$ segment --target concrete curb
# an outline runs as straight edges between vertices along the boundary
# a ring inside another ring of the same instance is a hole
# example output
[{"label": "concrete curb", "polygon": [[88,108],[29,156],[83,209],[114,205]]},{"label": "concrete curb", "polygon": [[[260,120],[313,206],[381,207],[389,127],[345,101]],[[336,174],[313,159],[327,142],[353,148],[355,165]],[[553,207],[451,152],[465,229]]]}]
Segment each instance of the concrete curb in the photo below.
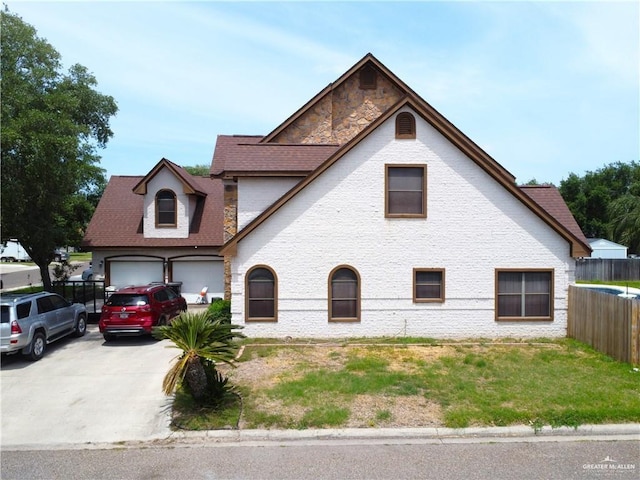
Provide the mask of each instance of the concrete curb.
[{"label": "concrete curb", "polygon": [[531,426],[489,427],[478,427],[457,429],[444,427],[371,429],[319,429],[297,430],[228,430],[197,432],[191,431],[173,432],[167,440],[171,441],[191,443],[195,441],[223,443],[280,442],[344,440],[348,441],[369,440],[387,441],[436,440],[443,441],[457,439],[504,439],[508,440],[521,439],[562,437],[566,438],[587,437],[634,437],[640,441],[640,424],[613,424],[611,425],[583,425],[576,428],[570,427],[553,428],[546,426],[536,430]]},{"label": "concrete curb", "polygon": [[256,430],[173,431],[162,437],[154,436],[142,439],[114,442],[104,442],[6,445],[2,445],[2,451],[59,450],[108,449],[163,448],[195,447],[288,446],[307,444],[326,445],[421,444],[488,443],[523,443],[579,441],[640,441],[640,424],[614,424],[610,425],[584,425],[576,428],[568,427],[551,428],[544,427],[536,431],[531,426],[489,427],[480,427],[456,429],[443,427],[360,429]]}]

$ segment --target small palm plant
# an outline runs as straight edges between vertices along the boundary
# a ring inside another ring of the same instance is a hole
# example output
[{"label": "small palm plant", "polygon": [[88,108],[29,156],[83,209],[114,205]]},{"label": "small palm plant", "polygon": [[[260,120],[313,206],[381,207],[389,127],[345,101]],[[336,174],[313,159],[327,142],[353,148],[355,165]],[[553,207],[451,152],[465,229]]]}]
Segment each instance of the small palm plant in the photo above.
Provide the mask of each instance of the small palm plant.
[{"label": "small palm plant", "polygon": [[173,320],[171,324],[154,328],[153,335],[159,339],[170,339],[173,343],[172,347],[182,349],[182,354],[178,356],[163,381],[163,392],[168,395],[174,393],[179,384],[183,382],[196,402],[202,402],[212,395],[220,395],[226,385],[226,380],[215,368],[216,363],[223,363],[233,366],[239,347],[235,339],[246,337],[235,330],[243,327],[228,323],[221,318],[212,319],[208,311],[197,313],[184,313]]}]

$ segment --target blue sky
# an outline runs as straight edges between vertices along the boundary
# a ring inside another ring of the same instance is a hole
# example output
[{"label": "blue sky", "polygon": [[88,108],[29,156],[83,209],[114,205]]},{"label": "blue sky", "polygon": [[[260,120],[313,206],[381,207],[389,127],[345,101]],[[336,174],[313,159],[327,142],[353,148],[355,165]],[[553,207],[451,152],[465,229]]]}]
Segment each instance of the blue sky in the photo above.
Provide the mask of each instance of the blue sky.
[{"label": "blue sky", "polygon": [[163,156],[181,165],[210,164],[217,134],[267,134],[369,52],[524,183],[531,179],[558,184],[572,172],[580,175],[617,161],[640,161],[640,3],[636,0],[621,2],[473,2],[211,2],[146,1],[38,2],[8,0],[7,5],[59,51],[66,69],[75,62],[85,66],[98,78],[98,90],[115,98],[120,110],[111,123],[115,135],[100,155],[107,175],[145,175]]}]

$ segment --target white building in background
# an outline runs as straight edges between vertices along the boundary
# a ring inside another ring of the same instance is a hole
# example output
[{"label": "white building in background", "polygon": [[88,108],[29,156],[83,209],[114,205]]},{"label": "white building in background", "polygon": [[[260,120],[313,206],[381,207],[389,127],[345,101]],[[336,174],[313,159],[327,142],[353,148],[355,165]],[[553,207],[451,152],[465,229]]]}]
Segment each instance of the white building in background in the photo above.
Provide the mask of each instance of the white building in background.
[{"label": "white building in background", "polygon": [[626,259],[628,255],[628,249],[626,246],[601,238],[591,238],[587,240],[592,249],[591,258],[616,259]]}]

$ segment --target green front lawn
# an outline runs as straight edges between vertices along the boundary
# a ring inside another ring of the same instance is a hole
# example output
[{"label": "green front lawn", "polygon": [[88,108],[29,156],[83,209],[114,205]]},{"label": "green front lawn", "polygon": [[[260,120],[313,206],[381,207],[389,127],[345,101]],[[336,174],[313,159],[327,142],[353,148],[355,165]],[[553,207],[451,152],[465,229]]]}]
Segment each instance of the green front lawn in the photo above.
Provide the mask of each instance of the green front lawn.
[{"label": "green front lawn", "polygon": [[[331,427],[444,426],[448,427],[530,425],[535,429],[548,425],[555,427],[588,424],[640,422],[640,372],[628,364],[619,363],[576,341],[564,339],[520,344],[496,343],[467,343],[435,344],[431,339],[420,345],[383,345],[377,344],[352,346],[348,343],[332,346],[246,345],[238,369],[227,372],[242,398],[242,412],[239,420],[239,402],[233,402],[232,423],[224,411],[215,414],[227,428],[237,422],[240,428],[316,428]],[[198,429],[221,428],[219,420],[208,422],[204,416],[212,412],[202,412]]]}]

